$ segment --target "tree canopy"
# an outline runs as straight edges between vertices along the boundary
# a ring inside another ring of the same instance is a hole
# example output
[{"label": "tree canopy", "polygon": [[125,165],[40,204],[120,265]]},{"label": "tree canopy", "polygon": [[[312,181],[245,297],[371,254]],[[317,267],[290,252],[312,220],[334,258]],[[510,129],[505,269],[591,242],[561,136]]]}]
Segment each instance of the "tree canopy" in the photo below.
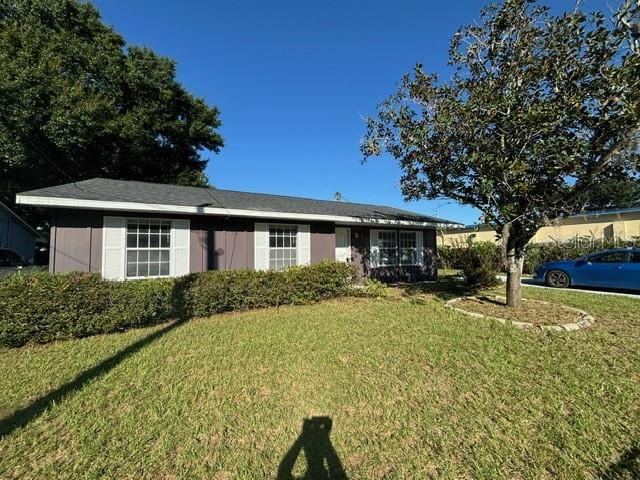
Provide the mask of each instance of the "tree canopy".
[{"label": "tree canopy", "polygon": [[207,105],[203,99],[194,97],[177,81],[175,63],[147,48],[128,46],[120,35],[102,22],[98,11],[91,4],[73,0],[9,0],[0,3],[0,194],[3,201],[13,204],[16,192],[99,176],[113,178],[200,185],[208,183],[204,171],[207,162],[201,155],[202,150],[219,151],[224,142],[217,130],[220,125],[218,109]]},{"label": "tree canopy", "polygon": [[613,209],[622,209],[640,207],[640,182],[637,178],[617,179],[605,179],[593,186],[588,195],[588,202],[585,209],[592,211],[597,211]]},{"label": "tree canopy", "polygon": [[362,150],[365,158],[387,152],[398,160],[403,172],[401,186],[406,199],[449,198],[478,208],[502,238],[508,274],[507,290],[508,304],[516,307],[520,302],[519,286],[525,246],[539,228],[555,217],[580,211],[588,204],[591,187],[606,178],[628,178],[633,175],[637,154],[637,134],[640,121],[640,64],[635,47],[639,7],[636,2],[626,2],[612,18],[601,12],[585,13],[578,9],[554,17],[548,8],[532,0],[507,0],[499,5],[491,4],[483,9],[479,23],[459,30],[452,40],[449,54],[454,73],[446,82],[417,64],[412,74],[404,75],[396,93],[380,105],[377,117],[368,119]]}]

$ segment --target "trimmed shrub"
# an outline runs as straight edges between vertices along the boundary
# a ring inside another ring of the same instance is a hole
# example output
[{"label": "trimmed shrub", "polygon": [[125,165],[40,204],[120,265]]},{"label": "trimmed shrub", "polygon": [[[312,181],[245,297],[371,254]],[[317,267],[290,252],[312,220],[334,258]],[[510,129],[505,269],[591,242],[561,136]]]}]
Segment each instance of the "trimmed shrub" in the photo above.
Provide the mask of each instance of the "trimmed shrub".
[{"label": "trimmed shrub", "polygon": [[464,247],[456,246],[443,245],[437,247],[438,260],[438,268],[443,269],[461,269],[462,262],[461,257],[464,251],[468,249],[467,245]]},{"label": "trimmed shrub", "polygon": [[356,278],[355,267],[344,263],[325,262],[312,266],[290,268],[280,272],[243,270],[239,271],[213,271],[190,275],[176,279],[155,279],[120,282],[102,280],[98,275],[89,273],[14,275],[0,280],[0,346],[21,346],[28,342],[45,343],[60,339],[77,338],[155,324],[174,318],[187,318],[193,316],[204,316],[227,311],[290,304],[303,304],[350,293]]},{"label": "trimmed shrub", "polygon": [[503,263],[500,249],[492,242],[477,242],[464,249],[457,253],[458,257],[459,267],[462,271],[465,278],[465,283],[476,288],[491,287],[500,284],[500,280],[496,278],[501,269]]},{"label": "trimmed shrub", "polygon": [[189,283],[184,295],[184,306],[187,316],[206,316],[222,312],[288,304],[303,304],[343,295],[350,293],[356,278],[355,268],[350,264],[327,261],[311,266],[292,267],[281,271],[257,271],[247,270],[225,271],[210,271],[185,277],[185,281]]},{"label": "trimmed shrub", "polygon": [[102,280],[98,275],[85,273],[51,274],[45,272],[26,276],[13,274],[0,282],[0,345],[19,346],[27,342],[44,343],[56,340],[124,330],[128,328],[161,322],[170,318],[175,314],[172,304],[173,282],[169,280],[147,280],[132,282],[113,282]]},{"label": "trimmed shrub", "polygon": [[492,242],[484,241],[482,242],[474,242],[467,246],[442,246],[438,248],[438,262],[440,268],[455,269],[463,270],[471,268],[475,265],[484,265],[499,271],[502,269],[502,254],[499,246]]},{"label": "trimmed shrub", "polygon": [[499,272],[495,269],[479,266],[474,268],[470,268],[463,270],[466,284],[474,288],[487,288],[496,286],[502,284],[502,282],[497,276]]}]

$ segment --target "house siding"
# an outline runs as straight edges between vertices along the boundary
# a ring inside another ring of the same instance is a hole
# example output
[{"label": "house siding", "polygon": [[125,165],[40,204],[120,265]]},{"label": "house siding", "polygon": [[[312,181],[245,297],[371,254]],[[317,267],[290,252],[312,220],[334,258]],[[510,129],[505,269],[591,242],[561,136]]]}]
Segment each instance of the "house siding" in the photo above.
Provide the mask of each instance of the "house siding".
[{"label": "house siding", "polygon": [[254,238],[255,222],[251,219],[223,219],[211,218],[209,221],[209,232],[212,232],[211,250],[212,254],[209,261],[209,269],[218,270],[252,269],[254,266]]},{"label": "house siding", "polygon": [[336,244],[335,239],[335,226],[331,223],[312,223],[310,227],[311,234],[310,257],[311,264],[316,264],[327,259],[335,260],[335,248]]},{"label": "house siding", "polygon": [[208,241],[209,235],[206,222],[200,218],[192,218],[190,221],[190,229],[190,272],[200,272],[208,270],[208,250],[209,252]]},{"label": "house siding", "polygon": [[[101,273],[102,265],[102,229],[104,216],[117,216],[133,218],[168,218],[167,215],[136,214],[135,212],[120,212],[116,211],[104,212],[77,210],[58,209],[52,211],[50,237],[50,252],[49,271],[53,273],[61,273],[75,271]],[[199,247],[203,233],[199,223],[200,218],[176,215],[171,215],[171,219],[189,219],[192,226],[190,234],[190,246],[191,250],[190,267],[191,271],[203,271],[202,255],[206,255],[206,251]]]},{"label": "house siding", "polygon": [[[190,238],[190,271],[254,269],[254,231],[256,221],[267,223],[287,223],[276,219],[247,219],[193,216],[137,214],[133,212],[103,212],[59,209],[52,212],[52,226],[50,234],[50,271],[55,273],[78,271],[101,273],[102,263],[102,228],[104,216],[120,216],[136,218],[156,218],[189,219],[191,227]],[[368,276],[389,282],[429,280],[437,278],[436,233],[434,229],[423,229],[424,266],[401,267],[397,266],[371,268],[369,260],[370,229],[378,227],[351,226],[352,259],[360,278]],[[309,222],[310,227],[311,263],[315,264],[326,259],[335,259],[335,224],[327,222]],[[391,229],[397,231],[414,229]]]},{"label": "house siding", "polygon": [[[210,270],[254,269],[254,230],[256,221],[282,224],[282,220],[228,218],[193,216],[141,214],[133,212],[75,210],[59,209],[52,211],[52,227],[50,233],[50,271],[56,273],[79,271],[100,273],[102,264],[102,228],[104,216],[117,216],[135,218],[156,218],[189,219],[191,227],[190,238],[190,271],[195,273]],[[311,263],[317,263],[325,259],[335,259],[335,230],[333,224],[324,222],[311,222]]]},{"label": "house siding", "polygon": [[91,212],[67,210],[52,211],[52,226],[50,234],[50,255],[49,270],[54,273],[59,273],[72,271],[95,272],[101,272],[102,248],[102,216]]}]

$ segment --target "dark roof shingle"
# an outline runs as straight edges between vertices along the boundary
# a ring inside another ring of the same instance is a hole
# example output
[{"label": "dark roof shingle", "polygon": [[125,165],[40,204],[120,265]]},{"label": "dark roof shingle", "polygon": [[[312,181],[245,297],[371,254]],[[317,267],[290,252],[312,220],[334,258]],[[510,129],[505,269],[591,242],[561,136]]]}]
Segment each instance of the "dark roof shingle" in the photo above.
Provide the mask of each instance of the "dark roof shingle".
[{"label": "dark roof shingle", "polygon": [[110,201],[183,206],[208,207],[302,214],[316,214],[390,220],[401,220],[436,223],[455,223],[432,216],[428,216],[397,208],[375,205],[312,199],[288,196],[243,192],[206,187],[194,187],[121,180],[95,178],[87,180],[30,191],[19,194],[25,196],[52,197],[85,200]]}]

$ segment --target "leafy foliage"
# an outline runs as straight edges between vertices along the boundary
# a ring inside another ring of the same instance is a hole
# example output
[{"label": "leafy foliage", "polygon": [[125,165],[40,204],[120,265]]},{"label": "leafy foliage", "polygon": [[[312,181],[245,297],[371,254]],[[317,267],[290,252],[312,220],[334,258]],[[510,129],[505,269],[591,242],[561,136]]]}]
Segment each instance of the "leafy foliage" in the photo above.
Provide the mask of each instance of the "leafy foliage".
[{"label": "leafy foliage", "polygon": [[0,309],[3,313],[0,319],[0,346],[20,346],[27,342],[45,343],[61,339],[82,337],[152,324],[167,320],[175,316],[173,297],[174,293],[173,282],[169,280],[146,280],[124,283],[104,281],[97,275],[84,273],[54,274],[44,272],[28,276],[12,275],[0,281]]},{"label": "leafy foliage", "polygon": [[606,179],[595,184],[589,191],[589,199],[586,208],[590,210],[622,209],[627,208],[640,207],[640,181],[634,178],[629,179]]},{"label": "leafy foliage", "polygon": [[385,283],[375,278],[365,277],[363,283],[362,287],[361,292],[364,296],[378,298],[383,298],[388,296],[389,290],[389,286]]},{"label": "leafy foliage", "polygon": [[498,273],[502,270],[503,263],[500,249],[494,242],[477,242],[463,248],[443,247],[439,248],[444,262],[450,263],[450,268],[457,268],[461,269],[467,285],[478,288],[493,287],[501,283],[497,278]]},{"label": "leafy foliage", "polygon": [[362,146],[365,158],[387,152],[398,160],[403,171],[401,182],[404,195],[409,199],[447,197],[483,210],[486,219],[502,237],[511,291],[507,294],[511,307],[520,301],[519,283],[525,246],[540,226],[563,214],[579,212],[588,202],[590,189],[603,178],[631,176],[636,161],[637,131],[640,121],[640,64],[628,19],[637,19],[640,9],[636,2],[627,2],[613,19],[607,19],[603,13],[586,14],[577,9],[559,16],[553,16],[548,9],[531,0],[507,0],[499,5],[491,5],[483,9],[479,24],[463,28],[453,37],[449,54],[454,73],[450,80],[443,82],[417,64],[413,73],[404,76],[398,92],[380,105],[377,118],[368,119],[368,130]]},{"label": "leafy foliage", "polygon": [[3,202],[13,203],[15,192],[99,176],[113,178],[199,185],[208,183],[203,173],[207,162],[199,153],[204,149],[218,152],[224,142],[216,129],[220,126],[218,109],[207,105],[203,99],[193,97],[176,79],[175,63],[146,48],[125,45],[124,39],[101,21],[99,13],[90,3],[73,0],[17,0],[0,4],[0,190]]},{"label": "leafy foliage", "polygon": [[228,311],[291,304],[302,304],[343,295],[349,292],[355,280],[355,270],[353,266],[343,263],[326,261],[315,265],[291,267],[282,271],[261,271],[247,270],[225,271],[210,271],[193,275],[184,279],[189,285],[184,294],[187,315],[196,317],[205,316]]},{"label": "leafy foliage", "polygon": [[[545,244],[530,244],[526,246],[523,268],[523,272],[532,273],[542,264],[548,261],[574,259],[609,248],[618,248],[628,246],[635,246],[640,244],[640,237],[626,241],[616,238],[609,239],[590,237],[580,237],[569,242],[561,243],[557,242]],[[442,246],[438,248],[438,254],[439,268],[466,270],[473,268],[473,265],[478,263],[487,266],[494,271],[504,271],[504,266],[501,260],[501,247],[492,242],[476,242],[468,246]]]},{"label": "leafy foliage", "polygon": [[463,274],[467,285],[471,287],[480,289],[494,287],[503,283],[497,276],[499,271],[482,265],[479,265],[474,267],[463,269]]},{"label": "leafy foliage", "polygon": [[471,262],[475,262],[477,258],[481,263],[489,266],[495,270],[502,270],[503,266],[502,257],[500,247],[493,242],[484,241],[482,242],[473,242],[469,244],[453,246],[445,245],[438,247],[438,264],[439,268],[452,269],[463,269]]},{"label": "leafy foliage", "polygon": [[525,272],[532,273],[542,264],[549,261],[559,260],[576,259],[584,256],[604,249],[636,246],[640,245],[640,237],[625,241],[618,238],[600,238],[583,237],[567,243],[533,244],[527,246],[524,267]]},{"label": "leafy foliage", "polygon": [[312,266],[296,267],[279,272],[242,270],[236,271],[213,271],[195,274],[177,279],[156,279],[122,282],[105,281],[95,274],[81,273],[59,274],[40,273],[27,276],[13,274],[0,282],[0,346],[19,346],[28,342],[45,343],[60,339],[83,337],[153,324],[175,318],[187,318],[193,316],[205,316],[227,311],[290,304],[303,304],[348,294],[355,280],[355,267],[343,263],[323,262]]}]

